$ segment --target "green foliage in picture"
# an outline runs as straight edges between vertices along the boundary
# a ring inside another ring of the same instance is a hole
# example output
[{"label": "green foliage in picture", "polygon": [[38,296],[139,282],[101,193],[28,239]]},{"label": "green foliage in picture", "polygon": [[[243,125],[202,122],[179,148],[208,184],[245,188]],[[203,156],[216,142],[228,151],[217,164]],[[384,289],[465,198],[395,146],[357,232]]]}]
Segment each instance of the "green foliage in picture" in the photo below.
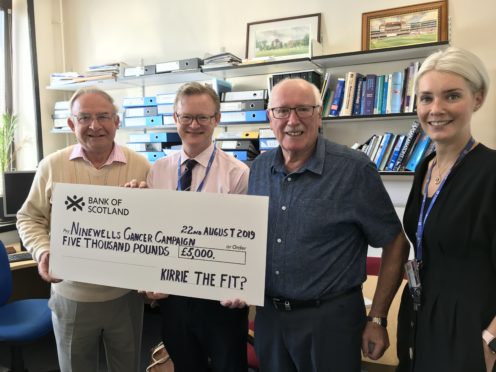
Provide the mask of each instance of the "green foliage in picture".
[{"label": "green foliage in picture", "polygon": [[13,114],[8,113],[4,113],[1,115],[0,126],[0,171],[3,172],[11,169],[13,157],[12,155],[13,149],[15,130],[17,123],[17,116]]}]

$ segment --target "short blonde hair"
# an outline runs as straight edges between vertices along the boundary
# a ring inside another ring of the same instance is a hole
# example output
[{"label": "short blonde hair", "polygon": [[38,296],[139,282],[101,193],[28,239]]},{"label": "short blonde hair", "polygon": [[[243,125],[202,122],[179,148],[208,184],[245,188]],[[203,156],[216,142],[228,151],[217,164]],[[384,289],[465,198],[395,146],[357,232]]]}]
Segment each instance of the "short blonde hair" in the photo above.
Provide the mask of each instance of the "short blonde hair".
[{"label": "short blonde hair", "polygon": [[201,95],[205,94],[211,98],[215,106],[215,113],[220,113],[220,101],[219,97],[213,88],[209,86],[196,82],[190,82],[182,85],[177,91],[173,107],[175,112],[178,105],[182,100],[186,96]]},{"label": "short blonde hair", "polygon": [[457,74],[465,79],[469,85],[473,93],[480,92],[484,100],[487,95],[490,81],[488,72],[480,58],[467,50],[454,47],[450,47],[446,49],[432,54],[424,60],[420,68],[415,81],[415,92],[418,93],[418,83],[421,77],[426,73],[432,70]]}]

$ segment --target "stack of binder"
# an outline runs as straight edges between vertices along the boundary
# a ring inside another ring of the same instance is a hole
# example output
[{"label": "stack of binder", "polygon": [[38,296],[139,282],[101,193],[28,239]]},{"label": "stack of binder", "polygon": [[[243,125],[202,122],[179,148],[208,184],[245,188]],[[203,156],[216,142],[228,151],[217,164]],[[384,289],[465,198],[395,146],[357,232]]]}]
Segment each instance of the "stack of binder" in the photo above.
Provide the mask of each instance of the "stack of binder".
[{"label": "stack of binder", "polygon": [[152,163],[161,158],[166,156],[167,151],[173,147],[181,144],[181,140],[178,133],[161,132],[159,133],[152,133],[130,134],[129,137],[129,141],[126,146],[144,156]]},{"label": "stack of binder", "polygon": [[266,110],[268,98],[268,89],[263,89],[261,90],[235,91],[236,92],[225,92],[221,94],[221,123],[232,124],[240,124],[263,123],[268,121]]},{"label": "stack of binder", "polygon": [[56,101],[54,107],[51,117],[53,122],[53,132],[70,132],[70,129],[68,125],[67,121],[71,114],[69,105],[69,101]]},{"label": "stack of binder", "polygon": [[190,70],[196,71],[200,69],[203,64],[203,60],[195,57],[195,58],[184,59],[172,61],[162,62],[155,64],[140,66],[128,67],[124,69],[124,77],[135,77],[139,76],[159,74],[164,73],[169,73],[186,72]]},{"label": "stack of binder", "polygon": [[232,53],[226,52],[218,54],[205,58],[204,61],[203,70],[207,69],[223,67],[234,66],[240,64],[243,60]]},{"label": "stack of binder", "polygon": [[110,78],[118,76],[123,76],[124,70],[127,66],[127,64],[123,62],[113,62],[111,63],[95,65],[92,65],[88,67],[85,75],[89,77],[98,77],[101,79]]},{"label": "stack of binder", "polygon": [[162,121],[162,116],[158,114],[157,102],[155,96],[148,96],[146,97],[127,97],[123,99],[124,115],[124,127],[142,129],[146,128],[163,126]]},{"label": "stack of binder", "polygon": [[162,124],[167,127],[168,126],[175,126],[173,115],[174,111],[173,108],[174,100],[175,102],[176,93],[166,93],[162,94],[157,94],[156,97],[157,109],[157,113],[162,116]]},{"label": "stack of binder", "polygon": [[215,140],[217,147],[238,159],[244,162],[249,162],[259,155],[258,140],[259,133],[256,131],[240,131],[238,132],[221,132]]},{"label": "stack of binder", "polygon": [[259,131],[259,145],[260,153],[276,148],[280,145],[279,144],[273,132],[270,128],[260,128]]}]

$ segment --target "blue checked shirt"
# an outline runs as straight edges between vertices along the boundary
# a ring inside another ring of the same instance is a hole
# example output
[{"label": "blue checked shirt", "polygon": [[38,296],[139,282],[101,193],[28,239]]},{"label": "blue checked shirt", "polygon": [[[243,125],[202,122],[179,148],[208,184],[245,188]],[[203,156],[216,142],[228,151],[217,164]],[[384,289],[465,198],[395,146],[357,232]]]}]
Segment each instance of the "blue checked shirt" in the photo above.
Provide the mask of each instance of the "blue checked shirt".
[{"label": "blue checked shirt", "polygon": [[365,268],[368,245],[382,247],[392,241],[401,230],[401,224],[374,164],[363,153],[331,142],[319,136],[314,154],[299,171],[288,174],[284,167],[282,153],[280,148],[269,151],[256,158],[251,167],[248,193],[252,195],[265,195],[270,197],[267,245],[266,296],[301,300],[322,299],[362,284],[366,277]]}]

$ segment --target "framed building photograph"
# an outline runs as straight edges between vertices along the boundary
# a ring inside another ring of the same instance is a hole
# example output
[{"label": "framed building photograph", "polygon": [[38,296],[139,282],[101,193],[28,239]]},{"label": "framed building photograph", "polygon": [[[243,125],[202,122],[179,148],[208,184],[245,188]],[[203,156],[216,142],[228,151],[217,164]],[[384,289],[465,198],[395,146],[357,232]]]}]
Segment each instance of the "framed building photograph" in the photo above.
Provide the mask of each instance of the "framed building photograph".
[{"label": "framed building photograph", "polygon": [[307,15],[268,20],[249,23],[247,25],[246,52],[246,58],[250,59],[268,57],[272,57],[276,59],[287,59],[311,56],[312,40],[316,40],[320,42],[321,13]]},{"label": "framed building photograph", "polygon": [[412,5],[364,13],[362,15],[362,50],[372,50],[444,41],[448,41],[448,5],[446,0]]}]

